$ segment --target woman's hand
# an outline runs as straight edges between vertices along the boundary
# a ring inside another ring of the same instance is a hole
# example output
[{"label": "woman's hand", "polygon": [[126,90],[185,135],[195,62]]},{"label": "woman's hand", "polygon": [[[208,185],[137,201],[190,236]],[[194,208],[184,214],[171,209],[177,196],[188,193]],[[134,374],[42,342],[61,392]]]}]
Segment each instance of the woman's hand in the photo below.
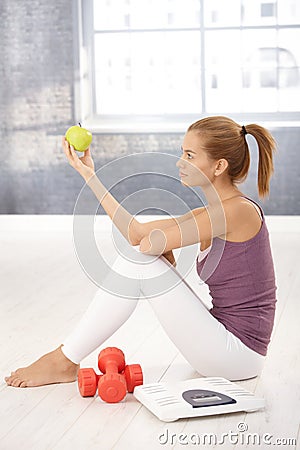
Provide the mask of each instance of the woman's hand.
[{"label": "woman's hand", "polygon": [[79,158],[73,146],[69,144],[69,143],[64,136],[62,139],[62,144],[65,155],[66,154],[69,164],[86,180],[95,174],[94,170],[94,163],[89,148],[85,151],[83,156]]}]

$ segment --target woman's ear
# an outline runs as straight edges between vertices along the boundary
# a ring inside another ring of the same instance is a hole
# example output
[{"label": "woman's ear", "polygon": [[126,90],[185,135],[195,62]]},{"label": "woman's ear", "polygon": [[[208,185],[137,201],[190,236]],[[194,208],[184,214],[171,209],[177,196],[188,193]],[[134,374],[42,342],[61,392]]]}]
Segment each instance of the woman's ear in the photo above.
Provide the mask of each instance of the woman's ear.
[{"label": "woman's ear", "polygon": [[222,158],[223,159],[218,160],[216,165],[215,172],[214,171],[215,176],[219,176],[220,175],[227,169],[228,165],[228,161],[226,159]]}]

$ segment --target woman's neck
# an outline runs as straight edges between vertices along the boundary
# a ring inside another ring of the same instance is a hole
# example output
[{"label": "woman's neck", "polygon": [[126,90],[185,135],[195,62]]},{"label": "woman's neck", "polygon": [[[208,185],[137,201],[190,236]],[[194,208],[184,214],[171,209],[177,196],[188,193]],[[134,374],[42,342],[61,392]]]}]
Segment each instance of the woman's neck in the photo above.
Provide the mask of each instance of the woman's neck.
[{"label": "woman's neck", "polygon": [[219,202],[223,202],[232,198],[240,196],[243,196],[243,193],[235,186],[231,184],[226,184],[220,185],[212,184],[212,185],[204,189],[203,190],[207,200],[209,204],[213,205]]}]

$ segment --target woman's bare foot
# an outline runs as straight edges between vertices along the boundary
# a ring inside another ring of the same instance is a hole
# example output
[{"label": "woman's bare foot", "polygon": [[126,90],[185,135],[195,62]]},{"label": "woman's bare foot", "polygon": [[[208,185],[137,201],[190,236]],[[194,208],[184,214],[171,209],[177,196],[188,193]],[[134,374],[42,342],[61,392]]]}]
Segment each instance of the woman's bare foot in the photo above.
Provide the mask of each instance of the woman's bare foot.
[{"label": "woman's bare foot", "polygon": [[10,376],[5,378],[7,385],[17,387],[33,387],[56,383],[61,383],[72,382],[76,380],[79,367],[79,365],[73,363],[65,356],[60,347],[55,350],[46,354],[32,364],[24,368],[17,369],[14,373],[13,371]]}]

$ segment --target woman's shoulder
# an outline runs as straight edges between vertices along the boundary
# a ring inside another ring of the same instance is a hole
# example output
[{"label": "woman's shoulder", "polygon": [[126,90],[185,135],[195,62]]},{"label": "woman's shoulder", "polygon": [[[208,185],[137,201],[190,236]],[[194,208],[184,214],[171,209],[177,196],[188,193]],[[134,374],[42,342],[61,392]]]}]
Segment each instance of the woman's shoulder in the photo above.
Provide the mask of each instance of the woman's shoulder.
[{"label": "woman's shoulder", "polygon": [[223,206],[226,219],[227,231],[227,240],[238,242],[243,242],[255,236],[259,232],[262,225],[263,217],[263,212],[257,204],[247,197],[241,195],[227,200],[223,202]]}]

